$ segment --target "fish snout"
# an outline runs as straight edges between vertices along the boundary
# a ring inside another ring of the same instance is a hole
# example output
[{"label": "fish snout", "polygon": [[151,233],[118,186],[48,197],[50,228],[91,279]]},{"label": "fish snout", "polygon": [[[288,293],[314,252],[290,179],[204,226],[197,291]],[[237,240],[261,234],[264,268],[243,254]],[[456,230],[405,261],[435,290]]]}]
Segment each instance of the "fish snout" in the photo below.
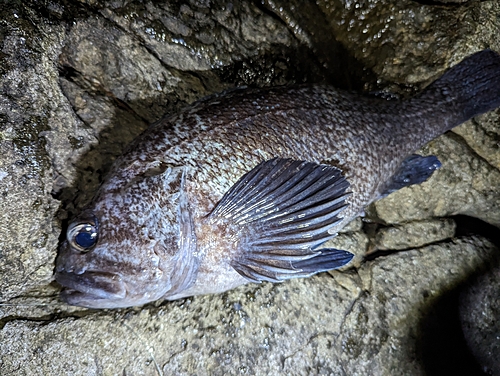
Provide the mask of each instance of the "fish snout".
[{"label": "fish snout", "polygon": [[115,307],[117,301],[123,300],[127,294],[126,286],[120,275],[111,273],[90,271],[86,271],[80,274],[74,272],[63,270],[62,266],[56,271],[55,280],[64,287],[61,296],[62,300],[69,304],[74,305],[95,308],[100,308]]}]

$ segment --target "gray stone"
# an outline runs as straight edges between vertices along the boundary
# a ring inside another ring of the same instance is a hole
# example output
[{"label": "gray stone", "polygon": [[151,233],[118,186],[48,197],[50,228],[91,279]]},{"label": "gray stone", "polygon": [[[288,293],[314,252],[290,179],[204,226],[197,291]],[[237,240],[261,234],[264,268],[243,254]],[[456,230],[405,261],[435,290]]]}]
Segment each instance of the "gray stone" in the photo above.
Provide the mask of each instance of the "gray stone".
[{"label": "gray stone", "polygon": [[[490,1],[457,7],[442,7],[410,0],[369,0],[361,2],[321,0],[316,3],[328,18],[329,24],[336,37],[343,45],[348,46],[350,52],[368,68],[373,70],[377,77],[379,89],[386,85],[394,90],[404,93],[410,87],[420,87],[436,78],[449,66],[457,63],[464,57],[487,46],[495,50],[500,50],[500,41],[495,36],[498,32],[498,20],[496,19],[500,6],[498,2]],[[278,2],[278,6],[288,8],[283,4]]]},{"label": "gray stone", "polygon": [[449,239],[454,236],[456,227],[455,222],[451,219],[445,219],[441,220],[435,219],[431,219],[423,221],[417,221],[395,225],[394,227],[382,228],[377,232],[375,240],[375,249],[380,250],[398,250],[421,247],[421,246]]},{"label": "gray stone", "polygon": [[1,36],[0,67],[1,76],[0,89],[0,274],[0,301],[16,296],[33,287],[45,284],[51,279],[60,225],[54,218],[58,205],[51,195],[53,180],[53,169],[44,134],[53,126],[72,125],[74,119],[57,85],[57,60],[64,37],[63,25],[34,24],[35,14],[2,7],[0,14],[2,30]]},{"label": "gray stone", "polygon": [[461,136],[468,146],[482,158],[498,170],[500,170],[500,150],[498,142],[500,138],[500,124],[497,109],[497,111],[482,115],[454,129],[453,132]]}]

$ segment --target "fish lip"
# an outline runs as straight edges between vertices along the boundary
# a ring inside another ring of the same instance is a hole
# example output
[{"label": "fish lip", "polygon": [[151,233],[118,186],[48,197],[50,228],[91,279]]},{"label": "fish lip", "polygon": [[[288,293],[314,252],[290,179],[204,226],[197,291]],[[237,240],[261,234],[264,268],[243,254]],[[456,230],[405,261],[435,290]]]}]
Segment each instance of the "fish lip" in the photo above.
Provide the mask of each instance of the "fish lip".
[{"label": "fish lip", "polygon": [[[84,306],[89,307],[99,305],[98,301],[114,301],[124,299],[127,293],[126,287],[120,275],[112,273],[93,271],[86,271],[80,274],[64,271],[59,271],[55,273],[55,280],[65,288],[61,292],[61,299],[67,303],[73,305]],[[91,303],[96,301],[96,305]]]}]

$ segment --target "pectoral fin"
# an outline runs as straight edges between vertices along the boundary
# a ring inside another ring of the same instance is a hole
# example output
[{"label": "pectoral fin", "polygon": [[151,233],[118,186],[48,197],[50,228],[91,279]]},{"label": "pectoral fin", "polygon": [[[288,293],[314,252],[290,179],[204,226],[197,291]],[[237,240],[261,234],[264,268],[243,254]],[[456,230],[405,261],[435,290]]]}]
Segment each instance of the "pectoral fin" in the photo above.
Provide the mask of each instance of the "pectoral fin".
[{"label": "pectoral fin", "polygon": [[238,249],[235,253],[230,265],[239,273],[253,282],[268,281],[276,282],[291,278],[309,276],[316,273],[340,267],[349,262],[353,256],[350,252],[332,249],[315,250],[319,245],[334,237],[329,231],[342,220],[341,212],[346,208],[349,184],[338,168],[307,162],[276,158],[260,164],[244,176],[231,188],[214,209],[208,218],[212,223],[239,236]]}]

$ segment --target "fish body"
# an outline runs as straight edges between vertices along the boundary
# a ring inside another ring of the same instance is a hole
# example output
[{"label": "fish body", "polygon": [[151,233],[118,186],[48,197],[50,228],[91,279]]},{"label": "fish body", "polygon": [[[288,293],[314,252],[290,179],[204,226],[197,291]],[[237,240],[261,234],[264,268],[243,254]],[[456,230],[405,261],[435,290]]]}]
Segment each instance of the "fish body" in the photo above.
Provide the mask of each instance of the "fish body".
[{"label": "fish body", "polygon": [[420,94],[408,100],[388,100],[339,91],[326,85],[311,85],[232,91],[204,99],[154,124],[132,143],[117,161],[91,203],[70,225],[57,260],[55,279],[66,287],[61,298],[71,304],[97,308],[111,308],[139,305],[159,299],[176,299],[193,295],[222,292],[249,282],[276,281],[306,276],[345,265],[353,256],[342,250],[316,248],[332,237],[347,223],[362,213],[364,207],[384,195],[405,186],[423,181],[440,165],[435,157],[412,156],[413,152],[441,134],[474,116],[500,106],[500,55],[488,50],[471,56],[447,72]]}]

